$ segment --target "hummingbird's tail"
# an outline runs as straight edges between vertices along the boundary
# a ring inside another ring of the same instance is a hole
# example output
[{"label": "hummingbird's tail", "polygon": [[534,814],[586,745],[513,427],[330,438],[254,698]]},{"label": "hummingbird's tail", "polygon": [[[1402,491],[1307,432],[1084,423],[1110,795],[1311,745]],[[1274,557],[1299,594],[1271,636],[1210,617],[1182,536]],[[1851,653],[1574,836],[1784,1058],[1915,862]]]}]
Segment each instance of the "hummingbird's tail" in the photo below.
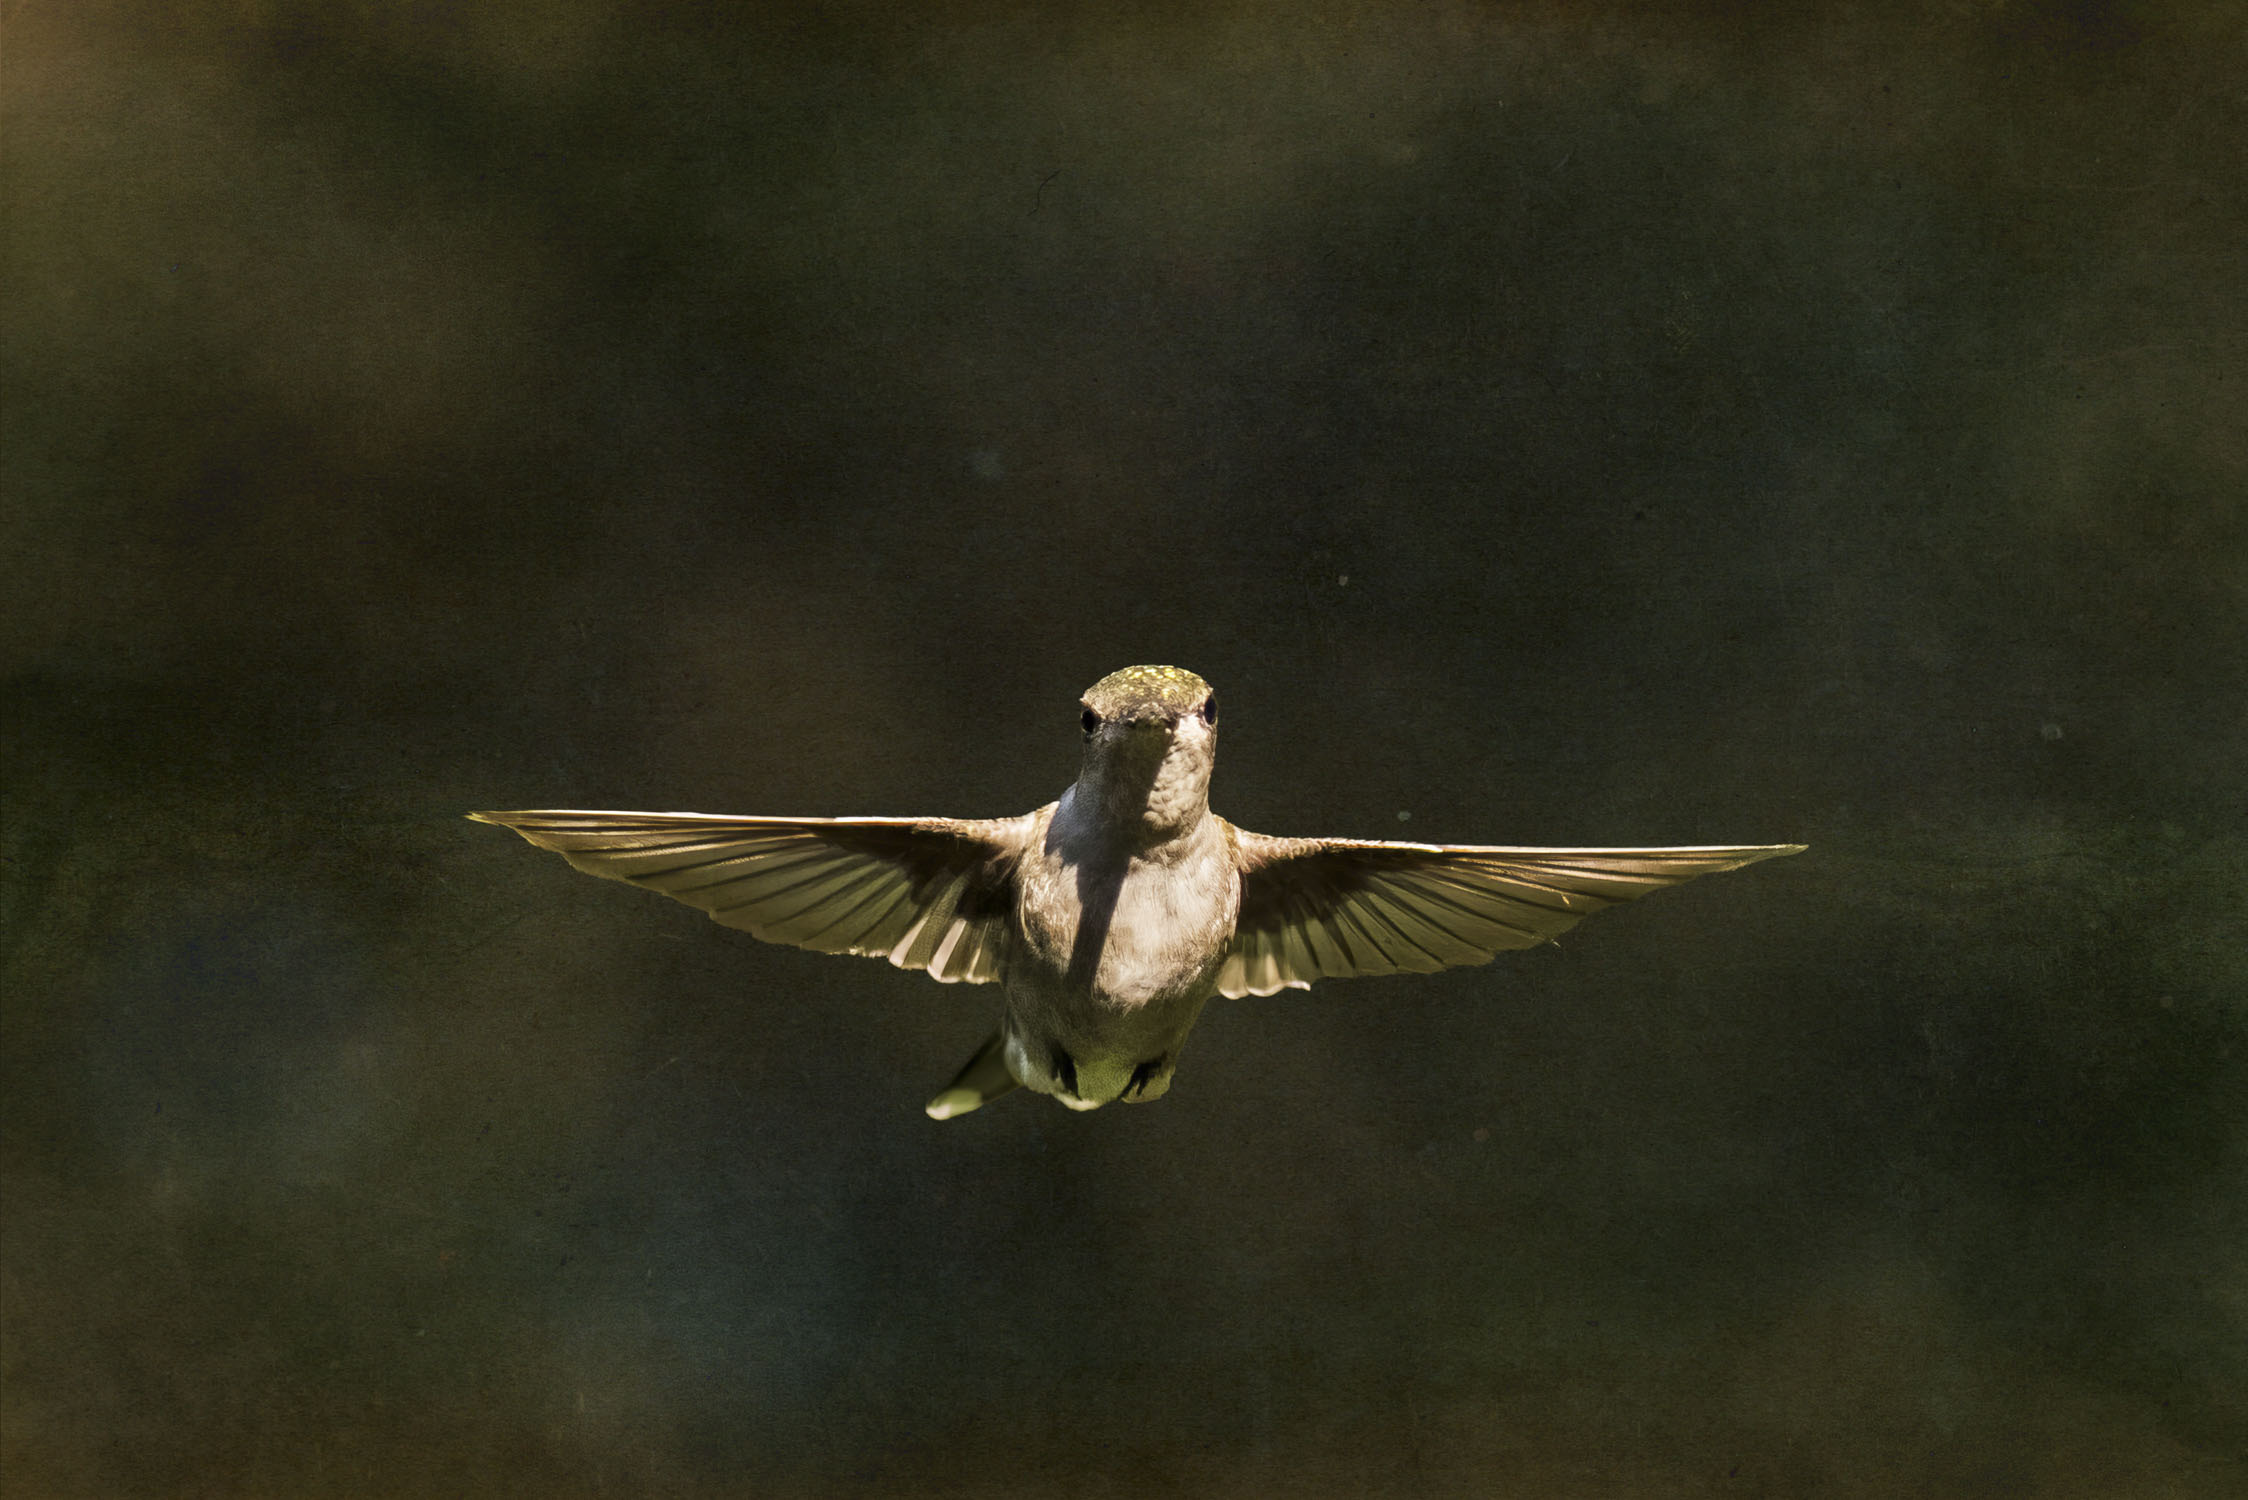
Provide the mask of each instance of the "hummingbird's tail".
[{"label": "hummingbird's tail", "polygon": [[1018,1087],[1018,1082],[1009,1071],[1005,1060],[1004,1032],[995,1032],[974,1054],[948,1087],[926,1104],[926,1112],[932,1119],[943,1120],[970,1112]]}]

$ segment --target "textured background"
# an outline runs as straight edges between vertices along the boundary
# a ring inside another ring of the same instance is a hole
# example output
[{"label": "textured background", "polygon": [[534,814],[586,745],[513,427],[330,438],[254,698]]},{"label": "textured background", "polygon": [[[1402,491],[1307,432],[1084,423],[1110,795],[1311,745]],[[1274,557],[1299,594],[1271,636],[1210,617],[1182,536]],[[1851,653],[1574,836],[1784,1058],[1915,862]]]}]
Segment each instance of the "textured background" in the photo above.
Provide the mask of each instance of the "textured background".
[{"label": "textured background", "polygon": [[[1972,1],[1859,8],[1725,5],[609,6],[11,3],[6,6],[5,785],[5,1462],[10,1496],[593,1494],[2238,1495],[2248,1480],[2248,191],[2248,35],[2236,6]],[[1543,843],[1808,840],[1811,854],[1664,896],[1487,969],[1219,1006],[1164,1103],[1079,1117],[1024,1097],[942,1128],[918,1110],[987,1029],[992,995],[755,943],[458,818],[495,805],[1006,814],[1049,799],[1073,774],[1077,692],[1140,659],[1197,668],[1227,699],[1219,810],[1265,831]]]}]

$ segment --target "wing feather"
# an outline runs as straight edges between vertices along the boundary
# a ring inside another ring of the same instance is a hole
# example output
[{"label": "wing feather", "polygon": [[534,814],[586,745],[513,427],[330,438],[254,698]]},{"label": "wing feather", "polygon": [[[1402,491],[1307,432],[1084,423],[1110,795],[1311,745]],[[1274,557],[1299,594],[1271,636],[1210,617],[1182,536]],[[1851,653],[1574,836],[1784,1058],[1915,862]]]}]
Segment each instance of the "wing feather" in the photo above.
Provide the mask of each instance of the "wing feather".
[{"label": "wing feather", "polygon": [[1309,988],[1311,976],[1320,972],[1316,959],[1310,948],[1305,931],[1299,924],[1291,923],[1280,930],[1279,974],[1284,987]]},{"label": "wing feather", "polygon": [[1306,977],[1330,974],[1358,973],[1347,950],[1338,945],[1335,935],[1322,917],[1307,914],[1299,919],[1303,938],[1317,965]]},{"label": "wing feather", "polygon": [[1416,883],[1402,879],[1393,883],[1386,893],[1401,911],[1406,912],[1425,929],[1437,946],[1430,950],[1447,955],[1456,963],[1478,963],[1482,952],[1489,951],[1485,942],[1479,941],[1478,933],[1496,934],[1502,929],[1423,890]]},{"label": "wing feather", "polygon": [[1232,995],[1269,993],[1248,980],[1246,962],[1241,950],[1235,946],[1222,961],[1215,982],[1217,992]]},{"label": "wing feather", "polygon": [[1683,881],[1802,851],[1802,845],[1589,849],[1433,845],[1378,841],[1281,839],[1234,829],[1243,887],[1236,933],[1217,980],[1220,994],[1267,994],[1326,978],[1432,970],[1487,961],[1499,952],[1546,943],[1595,912]]},{"label": "wing feather", "polygon": [[899,940],[888,956],[892,964],[911,969],[927,969],[937,947],[949,929],[961,889],[961,881],[952,881],[939,890],[917,915],[909,932]]},{"label": "wing feather", "polygon": [[1245,957],[1243,987],[1251,993],[1271,993],[1281,987],[1280,963],[1277,951],[1276,934],[1266,931],[1253,934]]},{"label": "wing feather", "polygon": [[1388,927],[1430,960],[1431,971],[1458,964],[1472,964],[1480,961],[1482,955],[1455,935],[1431,923],[1422,915],[1409,897],[1398,892],[1372,888],[1366,893],[1366,904]]},{"label": "wing feather", "polygon": [[848,861],[831,861],[790,871],[785,879],[767,880],[751,875],[687,892],[707,899],[693,902],[723,921],[735,914],[744,914],[744,925],[752,928],[793,922],[799,916],[829,903],[836,895],[847,893],[867,878],[868,871]]},{"label": "wing feather", "polygon": [[1040,814],[1005,820],[733,817],[687,813],[540,810],[470,814],[473,819],[509,828],[588,873],[641,886],[704,910],[719,922],[764,939],[820,951],[885,957],[899,968],[926,969],[943,982],[985,983],[997,978],[1011,916],[1013,868]]}]

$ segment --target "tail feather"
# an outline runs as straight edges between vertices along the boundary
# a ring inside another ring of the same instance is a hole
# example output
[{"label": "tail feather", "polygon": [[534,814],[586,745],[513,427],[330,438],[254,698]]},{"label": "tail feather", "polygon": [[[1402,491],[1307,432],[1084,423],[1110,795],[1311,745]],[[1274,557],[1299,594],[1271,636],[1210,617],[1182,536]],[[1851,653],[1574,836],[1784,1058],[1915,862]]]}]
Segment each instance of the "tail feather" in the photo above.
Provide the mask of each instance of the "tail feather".
[{"label": "tail feather", "polygon": [[1003,1033],[995,1032],[977,1051],[948,1086],[927,1104],[926,1112],[932,1119],[943,1120],[970,1112],[1018,1087],[1018,1082],[1007,1068]]}]

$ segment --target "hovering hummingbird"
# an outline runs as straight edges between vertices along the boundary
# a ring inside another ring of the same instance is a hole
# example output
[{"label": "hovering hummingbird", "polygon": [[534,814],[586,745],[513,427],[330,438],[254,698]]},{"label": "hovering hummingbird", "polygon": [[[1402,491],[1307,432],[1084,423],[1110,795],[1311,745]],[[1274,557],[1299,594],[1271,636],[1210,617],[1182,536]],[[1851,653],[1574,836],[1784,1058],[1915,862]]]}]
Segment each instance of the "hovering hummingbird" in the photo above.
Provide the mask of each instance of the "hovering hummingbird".
[{"label": "hovering hummingbird", "polygon": [[999,983],[1004,998],[1000,1026],[925,1111],[947,1120],[1024,1085],[1079,1111],[1163,1096],[1188,1033],[1211,996],[1267,995],[1324,978],[1436,971],[1549,941],[1591,913],[1686,880],[1801,851],[1802,845],[1565,849],[1273,837],[1237,828],[1208,809],[1219,707],[1204,679],[1178,667],[1138,665],[1105,676],[1082,696],[1083,758],[1077,781],[1056,801],[1013,819],[738,817],[706,814],[560,810],[475,813],[590,873],[656,890],[759,938],[823,952],[878,956],[946,983]]}]

